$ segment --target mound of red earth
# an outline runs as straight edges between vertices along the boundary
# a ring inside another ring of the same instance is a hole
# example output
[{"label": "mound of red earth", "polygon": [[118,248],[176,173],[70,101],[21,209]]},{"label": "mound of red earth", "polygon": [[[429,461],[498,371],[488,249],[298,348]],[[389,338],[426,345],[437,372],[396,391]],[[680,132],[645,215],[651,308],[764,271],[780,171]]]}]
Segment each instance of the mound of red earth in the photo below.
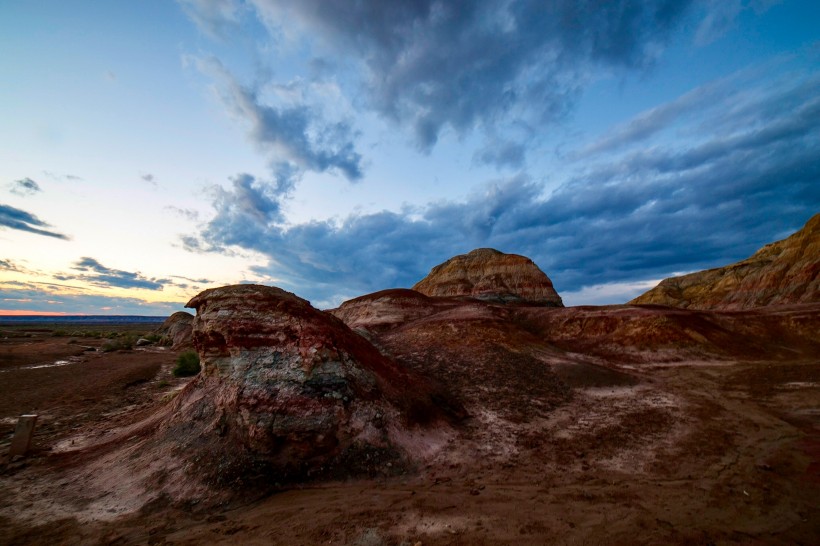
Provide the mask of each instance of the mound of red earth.
[{"label": "mound of red earth", "polygon": [[764,306],[820,302],[820,213],[809,220],[802,229],[785,239],[765,246],[748,259],[723,267],[666,279],[656,287],[630,302],[634,304],[656,304],[693,309],[746,309]]},{"label": "mound of red earth", "polygon": [[352,329],[367,336],[372,332],[385,331],[413,320],[433,314],[439,310],[461,305],[463,301],[453,298],[432,298],[414,290],[406,289],[388,289],[359,297],[345,302],[338,308],[328,311],[340,319]]},{"label": "mound of red earth", "polygon": [[648,305],[619,305],[596,307],[576,307],[552,310],[548,312],[535,308],[520,308],[515,310],[515,322],[539,339],[557,350],[604,360],[613,363],[659,363],[691,360],[755,360],[763,358],[782,360],[809,358],[820,352],[820,339],[815,335],[820,329],[820,303],[734,311],[698,311]]},{"label": "mound of red earth", "polygon": [[187,305],[198,310],[193,323],[193,341],[201,357],[202,372],[177,398],[170,417],[159,436],[176,444],[179,454],[196,465],[196,473],[206,484],[235,485],[287,483],[311,477],[403,472],[430,447],[425,431],[440,431],[462,410],[427,379],[393,362],[336,318],[310,306],[308,302],[278,288],[255,285],[237,285],[208,290],[194,297]]},{"label": "mound of red earth", "polygon": [[172,345],[172,349],[179,349],[192,346],[192,333],[194,316],[189,313],[180,311],[174,313],[163,322],[163,323],[155,332]]},{"label": "mound of red earth", "polygon": [[657,306],[616,305],[601,307],[554,308],[519,303],[511,305],[475,300],[428,297],[406,290],[390,290],[356,298],[330,311],[398,362],[447,386],[472,413],[491,409],[506,419],[520,422],[544,415],[568,400],[574,387],[623,385],[633,383],[638,379],[615,369],[622,365],[707,360],[801,359],[820,353],[820,303],[733,312],[696,311]]},{"label": "mound of red earth", "polygon": [[546,306],[563,307],[562,300],[555,290],[551,281],[530,259],[519,255],[503,253],[493,249],[484,248],[474,250],[464,255],[458,255],[433,268],[427,276],[415,285],[412,289],[428,296],[448,297],[455,296],[469,296],[487,301],[502,302],[519,302],[538,303]]},{"label": "mound of red earth", "polygon": [[482,248],[436,267],[416,288],[426,291],[394,289],[358,297],[326,313],[315,309],[306,301],[278,288],[253,285],[230,286],[202,292],[187,304],[198,311],[193,323],[193,342],[201,357],[203,372],[178,396],[157,438],[165,445],[170,441],[206,484],[227,485],[287,483],[314,477],[402,472],[435,453],[445,436],[496,422],[528,423],[571,401],[574,387],[626,385],[640,381],[627,371],[633,365],[704,359],[799,359],[819,353],[820,303],[736,312],[698,311],[648,305],[564,308],[549,279],[529,259]]}]

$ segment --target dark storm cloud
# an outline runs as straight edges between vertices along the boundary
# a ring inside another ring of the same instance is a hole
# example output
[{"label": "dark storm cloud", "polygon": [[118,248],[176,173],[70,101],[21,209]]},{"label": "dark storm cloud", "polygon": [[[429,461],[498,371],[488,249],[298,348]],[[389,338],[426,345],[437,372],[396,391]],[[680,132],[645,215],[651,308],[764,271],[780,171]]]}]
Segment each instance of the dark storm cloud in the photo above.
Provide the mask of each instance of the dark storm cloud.
[{"label": "dark storm cloud", "polygon": [[[307,78],[328,72],[328,66],[345,67],[344,79],[357,82],[345,90],[349,99],[410,131],[419,150],[430,152],[443,132],[451,131],[461,138],[477,129],[484,132],[490,146],[497,132],[515,132],[522,126],[532,128],[510,153],[477,152],[476,161],[501,167],[520,168],[526,149],[544,125],[563,119],[570,112],[594,74],[642,71],[653,65],[694,3],[705,8],[696,15],[706,17],[714,13],[712,29],[719,20],[731,25],[731,10],[695,0],[661,0],[656,2],[579,0],[510,0],[503,2],[416,0],[407,2],[303,0],[181,0],[181,5],[198,26],[212,36],[229,37],[227,30],[249,22],[254,16],[268,28],[275,44],[288,43],[298,34],[318,55],[305,64]],[[227,85],[229,103],[253,122],[256,142],[284,143],[300,166],[318,170],[337,169],[353,180],[361,175],[361,159],[353,146],[346,123],[332,129],[334,145],[319,147],[304,140],[305,127],[314,121],[305,106],[283,107],[261,104],[258,93],[233,84]]]},{"label": "dark storm cloud", "polygon": [[147,278],[137,272],[130,272],[108,268],[95,259],[88,257],[83,257],[73,265],[72,269],[82,272],[81,274],[71,274],[53,275],[58,280],[81,280],[101,287],[134,288],[139,288],[151,290],[161,290],[172,281],[165,279]]},{"label": "dark storm cloud", "polygon": [[16,195],[25,196],[32,195],[38,192],[42,191],[38,183],[30,178],[26,177],[25,178],[14,181],[11,186],[10,191]]},{"label": "dark storm cloud", "polygon": [[[191,243],[199,249],[221,251],[233,245],[268,255],[269,264],[254,271],[262,277],[272,278],[314,301],[327,302],[392,286],[411,286],[437,264],[454,255],[485,246],[529,256],[553,279],[558,290],[568,292],[603,283],[628,282],[667,276],[673,272],[715,267],[745,258],[766,243],[787,236],[820,210],[820,101],[813,90],[814,73],[803,81],[786,79],[746,87],[741,94],[727,93],[722,104],[715,105],[712,92],[680,99],[686,106],[668,106],[668,111],[680,110],[647,133],[632,131],[634,143],[619,153],[602,154],[597,162],[583,160],[569,179],[549,194],[542,185],[523,175],[493,183],[461,202],[440,202],[407,211],[352,215],[340,222],[316,221],[289,226],[275,223],[256,209],[277,210],[274,197],[266,196],[254,181],[224,192],[214,201],[215,216]],[[653,140],[646,144],[647,134],[672,128],[688,137],[673,144]],[[636,118],[634,127],[652,116],[651,111]],[[778,101],[789,108],[773,108]]]},{"label": "dark storm cloud", "polygon": [[69,237],[63,234],[43,229],[51,226],[30,213],[20,209],[6,205],[0,204],[0,226],[41,235],[65,240],[69,240]]},{"label": "dark storm cloud", "polygon": [[240,85],[217,59],[194,59],[199,68],[217,79],[222,99],[231,111],[250,126],[249,136],[261,149],[270,154],[273,171],[281,190],[288,190],[299,170],[309,170],[318,172],[337,171],[343,174],[348,180],[355,181],[362,177],[362,156],[356,151],[354,141],[355,135],[349,123],[344,121],[329,122],[324,119],[317,106],[301,103],[282,105],[269,105],[262,100],[258,91]]},{"label": "dark storm cloud", "polygon": [[562,117],[572,106],[591,69],[642,69],[650,65],[691,2],[678,0],[656,2],[559,0],[555,1],[513,0],[506,2],[446,2],[427,0],[408,2],[385,2],[376,0],[353,2],[254,0],[251,4],[272,29],[300,22],[309,34],[323,40],[328,51],[359,60],[365,69],[364,88],[368,91],[371,107],[389,119],[412,127],[419,149],[430,151],[445,128],[462,135],[478,127],[496,127],[505,120],[523,119],[538,124]]},{"label": "dark storm cloud", "polygon": [[246,222],[264,226],[284,220],[279,202],[276,198],[283,193],[248,174],[239,174],[232,179],[233,191],[227,191],[221,188],[216,188],[215,206],[226,215],[234,218],[234,222]]}]

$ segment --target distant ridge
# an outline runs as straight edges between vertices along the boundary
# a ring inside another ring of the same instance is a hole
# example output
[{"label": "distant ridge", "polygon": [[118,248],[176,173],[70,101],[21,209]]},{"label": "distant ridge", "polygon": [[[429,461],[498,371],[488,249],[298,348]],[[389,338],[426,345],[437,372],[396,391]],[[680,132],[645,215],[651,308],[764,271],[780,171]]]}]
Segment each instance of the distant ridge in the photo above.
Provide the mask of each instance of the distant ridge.
[{"label": "distant ridge", "polygon": [[657,304],[683,308],[706,310],[736,310],[767,306],[819,302],[820,298],[820,214],[816,214],[801,229],[785,239],[766,245],[749,258],[727,266],[665,279],[656,287],[629,302],[633,304]]}]

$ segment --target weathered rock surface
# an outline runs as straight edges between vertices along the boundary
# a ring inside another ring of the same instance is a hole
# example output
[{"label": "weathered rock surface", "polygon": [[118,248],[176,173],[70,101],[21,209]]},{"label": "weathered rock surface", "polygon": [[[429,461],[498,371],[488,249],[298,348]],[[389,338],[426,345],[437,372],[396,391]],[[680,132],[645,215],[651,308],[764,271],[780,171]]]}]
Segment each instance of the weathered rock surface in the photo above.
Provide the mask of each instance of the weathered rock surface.
[{"label": "weathered rock surface", "polygon": [[406,289],[388,289],[356,298],[345,302],[335,309],[328,310],[328,312],[340,319],[349,327],[361,333],[381,332],[429,315],[441,310],[459,305],[463,302],[441,298],[431,298],[414,290]]},{"label": "weathered rock surface", "polygon": [[181,311],[174,313],[164,321],[162,325],[154,332],[170,342],[174,350],[193,346],[192,335],[194,316],[189,313]]},{"label": "weathered rock surface", "polygon": [[180,443],[182,453],[196,461],[206,481],[234,485],[254,480],[260,483],[284,483],[315,475],[382,474],[403,471],[430,448],[424,430],[447,428],[447,407],[459,412],[427,379],[400,367],[330,314],[314,309],[307,301],[277,288],[254,285],[237,285],[208,290],[193,298],[187,305],[197,309],[192,335],[202,363],[202,372],[181,394],[165,434]]},{"label": "weathered rock surface", "polygon": [[694,309],[746,309],[764,306],[816,302],[820,301],[820,213],[811,218],[803,228],[786,239],[765,246],[748,259],[728,266],[666,279],[656,287],[630,302],[634,304],[655,304]]},{"label": "weathered rock surface", "polygon": [[625,362],[629,363],[716,360],[798,359],[810,357],[820,352],[820,341],[815,334],[820,328],[820,304],[801,304],[739,311],[706,311],[679,309],[653,305],[639,306],[626,305],[573,307],[560,309],[517,308],[512,320],[551,347],[574,354],[603,359],[608,363]]},{"label": "weathered rock surface", "polygon": [[432,269],[429,275],[415,285],[412,289],[428,296],[469,296],[488,301],[501,302],[525,302],[557,307],[563,307],[562,300],[555,290],[551,281],[530,259],[519,255],[503,253],[493,249],[483,248],[474,250],[467,254],[456,256]]}]

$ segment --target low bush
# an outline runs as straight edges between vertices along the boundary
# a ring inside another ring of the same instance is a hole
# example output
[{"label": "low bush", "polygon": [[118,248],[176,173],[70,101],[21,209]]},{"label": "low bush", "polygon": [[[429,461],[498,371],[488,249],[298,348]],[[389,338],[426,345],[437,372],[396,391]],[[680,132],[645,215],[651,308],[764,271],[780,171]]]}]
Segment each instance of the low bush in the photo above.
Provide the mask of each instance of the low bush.
[{"label": "low bush", "polygon": [[183,377],[192,376],[198,374],[201,368],[198,354],[193,351],[186,351],[181,353],[177,359],[176,365],[172,371],[173,375],[176,377]]},{"label": "low bush", "polygon": [[116,337],[110,338],[102,344],[101,349],[104,352],[109,352],[119,350],[132,350],[136,342],[136,336],[129,334],[123,334]]}]

